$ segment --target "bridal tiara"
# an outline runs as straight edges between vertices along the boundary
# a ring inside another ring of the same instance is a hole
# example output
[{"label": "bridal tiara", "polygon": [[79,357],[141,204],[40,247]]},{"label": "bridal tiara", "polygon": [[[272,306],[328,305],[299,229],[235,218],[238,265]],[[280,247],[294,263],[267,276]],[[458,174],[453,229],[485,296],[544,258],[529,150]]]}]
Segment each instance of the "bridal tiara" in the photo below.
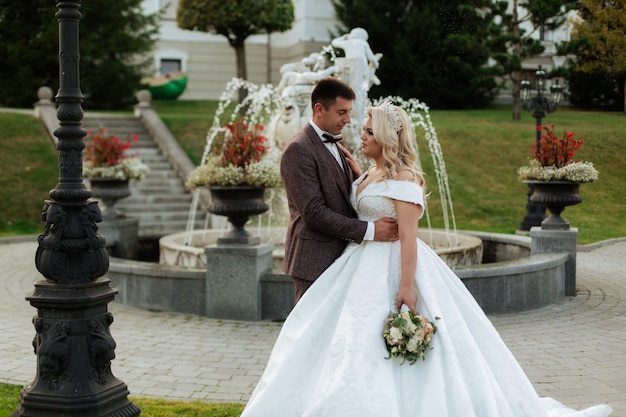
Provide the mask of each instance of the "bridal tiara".
[{"label": "bridal tiara", "polygon": [[402,124],[400,116],[396,110],[394,109],[394,105],[389,101],[384,101],[379,107],[384,111],[391,126],[398,133],[402,128]]}]

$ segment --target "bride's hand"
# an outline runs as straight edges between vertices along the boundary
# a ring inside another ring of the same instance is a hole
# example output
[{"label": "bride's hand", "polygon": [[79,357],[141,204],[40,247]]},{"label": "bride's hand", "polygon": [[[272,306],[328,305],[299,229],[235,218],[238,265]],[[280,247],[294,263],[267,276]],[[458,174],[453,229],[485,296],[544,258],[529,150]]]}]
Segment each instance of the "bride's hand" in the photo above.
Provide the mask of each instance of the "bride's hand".
[{"label": "bride's hand", "polygon": [[417,294],[413,288],[409,288],[401,287],[398,293],[396,302],[396,306],[399,311],[403,303],[412,311],[416,313],[417,307],[416,309],[417,299]]},{"label": "bride's hand", "polygon": [[338,143],[337,144],[337,145],[340,151],[344,154],[346,161],[347,162],[355,177],[356,178],[360,177],[362,175],[362,171],[360,167],[357,162],[349,151],[342,144]]}]

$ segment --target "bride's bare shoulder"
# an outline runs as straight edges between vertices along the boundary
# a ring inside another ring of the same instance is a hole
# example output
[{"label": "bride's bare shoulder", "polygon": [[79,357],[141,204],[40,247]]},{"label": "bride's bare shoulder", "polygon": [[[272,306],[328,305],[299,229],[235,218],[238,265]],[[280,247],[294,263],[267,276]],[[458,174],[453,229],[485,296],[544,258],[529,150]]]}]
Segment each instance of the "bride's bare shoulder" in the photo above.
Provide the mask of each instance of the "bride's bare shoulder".
[{"label": "bride's bare shoulder", "polygon": [[411,170],[407,168],[406,169],[402,169],[398,171],[397,175],[395,176],[394,180],[399,181],[407,181],[414,182],[420,185],[420,181],[418,176]]}]

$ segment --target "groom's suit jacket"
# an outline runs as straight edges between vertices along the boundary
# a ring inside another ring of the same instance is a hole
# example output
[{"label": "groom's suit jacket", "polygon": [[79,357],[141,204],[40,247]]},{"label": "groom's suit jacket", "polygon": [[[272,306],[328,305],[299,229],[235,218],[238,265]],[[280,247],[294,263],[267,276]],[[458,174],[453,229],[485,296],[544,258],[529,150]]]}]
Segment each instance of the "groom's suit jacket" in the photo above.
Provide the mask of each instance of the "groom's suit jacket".
[{"label": "groom's suit jacket", "polygon": [[288,200],[290,216],[286,237],[283,269],[286,274],[305,280],[313,281],[336,259],[340,256],[349,241],[361,242],[367,228],[367,222],[356,220],[356,214],[350,203],[350,192],[353,175],[346,163],[344,171],[319,137],[311,125],[307,124],[305,128],[294,136],[283,151],[280,169]]}]

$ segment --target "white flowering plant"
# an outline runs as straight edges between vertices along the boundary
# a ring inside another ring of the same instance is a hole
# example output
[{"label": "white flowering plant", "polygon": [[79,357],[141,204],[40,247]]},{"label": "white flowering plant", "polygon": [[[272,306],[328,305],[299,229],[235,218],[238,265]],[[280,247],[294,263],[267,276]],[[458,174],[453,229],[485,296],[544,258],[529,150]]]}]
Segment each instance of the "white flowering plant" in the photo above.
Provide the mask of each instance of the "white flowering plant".
[{"label": "white flowering plant", "polygon": [[140,180],[144,179],[150,168],[137,157],[131,157],[124,159],[115,165],[101,166],[84,165],[83,170],[83,176],[89,178],[106,178],[123,180],[132,179]]},{"label": "white flowering plant", "polygon": [[541,134],[539,143],[531,145],[531,157],[528,165],[520,167],[517,172],[520,180],[531,181],[565,181],[583,183],[590,183],[598,180],[598,172],[591,162],[574,160],[574,154],[584,143],[584,139],[576,139],[573,132],[563,131],[563,135],[559,136],[554,134],[554,124],[537,127]]},{"label": "white flowering plant", "polygon": [[528,165],[518,168],[519,180],[538,181],[565,181],[583,183],[592,183],[598,179],[598,172],[591,162],[579,161],[568,164],[561,167],[551,166],[542,166],[538,160],[530,159]]},{"label": "white flowering plant", "polygon": [[187,186],[192,189],[201,186],[213,185],[214,186],[225,186],[244,185],[269,188],[278,186],[282,183],[278,169],[278,161],[275,161],[270,158],[265,158],[258,162],[247,165],[245,169],[231,164],[223,166],[220,157],[211,157],[206,160],[205,164],[198,167],[191,172],[187,180]]},{"label": "white flowering plant", "polygon": [[102,127],[97,134],[89,131],[85,139],[85,162],[83,168],[83,177],[92,178],[106,178],[124,180],[133,179],[142,180],[149,171],[149,167],[141,161],[137,155],[130,156],[125,153],[138,139],[137,135],[129,134],[126,141],[120,140],[117,136],[108,134],[108,130]]},{"label": "white flowering plant", "polygon": [[424,360],[427,351],[432,349],[431,343],[433,336],[437,330],[436,326],[428,318],[407,309],[403,309],[398,313],[390,312],[388,316],[383,323],[383,338],[389,355],[387,359],[394,357],[401,357],[401,364],[407,362],[411,365],[415,363],[420,359]]}]

